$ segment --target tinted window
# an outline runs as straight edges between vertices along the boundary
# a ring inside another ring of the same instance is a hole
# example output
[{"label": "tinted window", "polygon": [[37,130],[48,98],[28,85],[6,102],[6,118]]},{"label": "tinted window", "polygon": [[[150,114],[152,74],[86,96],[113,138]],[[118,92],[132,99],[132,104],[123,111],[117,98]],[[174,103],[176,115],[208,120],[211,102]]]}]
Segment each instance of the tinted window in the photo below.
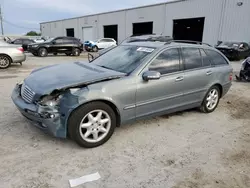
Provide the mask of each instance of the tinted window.
[{"label": "tinted window", "polygon": [[153,61],[149,67],[149,70],[153,71],[157,71],[161,73],[162,74],[166,74],[176,72],[180,70],[180,63],[179,52],[177,48],[173,49],[169,49],[163,52]]},{"label": "tinted window", "polygon": [[74,39],[64,38],[63,40],[64,44],[70,44],[74,43],[73,40]]},{"label": "tinted window", "polygon": [[57,39],[55,41],[56,44],[61,44],[65,41],[61,38]]},{"label": "tinted window", "polygon": [[212,61],[214,65],[219,65],[228,64],[224,57],[220,54],[217,52],[213,50],[205,50],[207,54],[210,58]]},{"label": "tinted window", "polygon": [[200,51],[202,56],[203,62],[203,67],[211,66],[211,62],[209,58],[204,51],[205,50],[200,49]]},{"label": "tinted window", "polygon": [[23,42],[23,44],[28,44],[33,43],[35,42],[29,39],[24,39]]},{"label": "tinted window", "polygon": [[112,40],[108,39],[101,39],[100,42],[114,42]]},{"label": "tinted window", "polygon": [[184,60],[184,64],[185,70],[187,70],[194,69],[202,67],[202,61],[199,49],[195,48],[183,48],[182,51],[183,58]]},{"label": "tinted window", "polygon": [[22,40],[20,39],[18,39],[14,41],[14,44],[22,44]]}]

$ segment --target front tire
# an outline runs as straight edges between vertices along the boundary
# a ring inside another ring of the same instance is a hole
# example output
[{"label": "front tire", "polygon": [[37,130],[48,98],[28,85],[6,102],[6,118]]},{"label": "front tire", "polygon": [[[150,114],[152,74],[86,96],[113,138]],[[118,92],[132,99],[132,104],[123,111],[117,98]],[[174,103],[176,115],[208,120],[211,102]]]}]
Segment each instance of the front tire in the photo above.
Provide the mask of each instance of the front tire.
[{"label": "front tire", "polygon": [[48,54],[48,52],[46,48],[40,48],[38,51],[38,55],[41,57],[46,57]]},{"label": "front tire", "polygon": [[58,54],[59,53],[54,53],[52,54],[56,56]]},{"label": "front tire", "polygon": [[0,55],[0,69],[5,69],[9,67],[11,63],[11,59],[6,55]]},{"label": "front tire", "polygon": [[221,94],[219,87],[215,85],[216,86],[212,86],[208,91],[206,95],[200,108],[200,110],[204,113],[210,113],[214,111],[217,107],[218,106]]},{"label": "front tire", "polygon": [[72,54],[75,56],[80,56],[80,52],[81,53],[79,49],[78,48],[74,48],[72,51]]},{"label": "front tire", "polygon": [[98,52],[98,47],[96,46],[93,47],[93,52]]},{"label": "front tire", "polygon": [[106,104],[101,102],[92,102],[87,104],[80,107],[73,112],[69,119],[68,124],[68,128],[69,136],[79,145],[86,148],[91,148],[99,146],[105,143],[112,135],[116,126],[116,116],[112,108]]}]

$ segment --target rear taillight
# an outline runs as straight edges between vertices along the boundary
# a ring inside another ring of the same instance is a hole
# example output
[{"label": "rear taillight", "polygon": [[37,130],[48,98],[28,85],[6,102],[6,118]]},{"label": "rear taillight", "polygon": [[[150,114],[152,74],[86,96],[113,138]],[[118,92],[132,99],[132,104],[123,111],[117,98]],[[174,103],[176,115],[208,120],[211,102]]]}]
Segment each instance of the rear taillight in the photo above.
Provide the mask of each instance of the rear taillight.
[{"label": "rear taillight", "polygon": [[232,81],[233,79],[233,73],[231,72],[229,76],[229,80]]},{"label": "rear taillight", "polygon": [[19,51],[24,52],[24,49],[21,47],[17,48]]}]

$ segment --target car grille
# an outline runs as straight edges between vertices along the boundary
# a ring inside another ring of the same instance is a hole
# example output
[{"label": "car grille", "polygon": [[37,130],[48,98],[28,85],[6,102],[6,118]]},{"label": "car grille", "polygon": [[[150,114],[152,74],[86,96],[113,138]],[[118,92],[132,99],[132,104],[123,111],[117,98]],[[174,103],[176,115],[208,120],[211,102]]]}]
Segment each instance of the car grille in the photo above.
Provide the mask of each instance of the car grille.
[{"label": "car grille", "polygon": [[29,87],[24,84],[23,84],[21,88],[21,95],[25,102],[30,103],[34,102],[33,101],[34,96],[35,94]]}]

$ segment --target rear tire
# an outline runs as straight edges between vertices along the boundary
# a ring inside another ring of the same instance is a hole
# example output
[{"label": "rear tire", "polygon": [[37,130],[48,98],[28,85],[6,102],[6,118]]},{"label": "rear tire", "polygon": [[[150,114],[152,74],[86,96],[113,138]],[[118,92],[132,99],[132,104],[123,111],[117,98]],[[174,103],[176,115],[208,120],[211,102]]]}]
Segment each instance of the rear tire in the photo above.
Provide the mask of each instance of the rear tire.
[{"label": "rear tire", "polygon": [[214,111],[217,107],[219,103],[221,94],[219,87],[215,85],[216,86],[212,86],[208,91],[204,98],[204,99],[200,108],[200,111],[204,113],[210,113]]},{"label": "rear tire", "polygon": [[58,54],[59,53],[54,53],[52,54],[56,56]]},{"label": "rear tire", "polygon": [[38,56],[38,53],[31,53],[35,56]]},{"label": "rear tire", "polygon": [[48,54],[48,52],[46,48],[40,48],[38,51],[38,55],[41,57],[46,57]]},{"label": "rear tire", "polygon": [[6,55],[0,55],[0,69],[5,69],[9,67],[11,63],[11,61],[10,57],[9,57]]},{"label": "rear tire", "polygon": [[80,52],[81,53],[79,49],[78,48],[74,48],[72,51],[72,54],[75,56],[80,56]]},{"label": "rear tire", "polygon": [[66,56],[70,56],[72,54],[70,53],[66,53],[65,52]]},{"label": "rear tire", "polygon": [[98,47],[96,46],[93,47],[93,52],[98,52]]},{"label": "rear tire", "polygon": [[[111,107],[104,103],[100,102],[92,102],[79,107],[73,112],[69,119],[68,124],[68,129],[69,137],[75,141],[79,146],[87,148],[91,148],[99,146],[105,143],[112,135],[116,126],[116,116],[114,112]],[[98,119],[99,112],[101,114]]]}]

